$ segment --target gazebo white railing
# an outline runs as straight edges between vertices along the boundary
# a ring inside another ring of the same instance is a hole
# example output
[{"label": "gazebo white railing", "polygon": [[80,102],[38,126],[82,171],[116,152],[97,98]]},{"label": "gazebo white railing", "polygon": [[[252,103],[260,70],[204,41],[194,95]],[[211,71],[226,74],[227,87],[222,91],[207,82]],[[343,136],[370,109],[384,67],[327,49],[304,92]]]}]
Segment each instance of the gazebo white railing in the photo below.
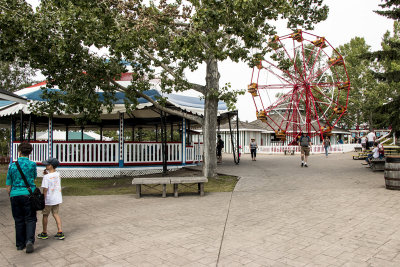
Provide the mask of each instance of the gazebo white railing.
[{"label": "gazebo white railing", "polygon": [[[59,160],[61,165],[70,166],[119,166],[119,142],[111,141],[54,141],[53,146],[52,155]],[[123,145],[123,166],[138,165],[157,165],[162,164],[163,160],[162,155],[162,144],[159,142],[130,142],[126,141]],[[166,145],[167,164],[176,164],[200,162],[202,159],[202,144],[197,143],[192,146],[185,146],[186,157],[183,161],[182,143],[176,142],[168,142]],[[48,142],[44,141],[32,141],[33,150],[29,159],[39,164],[48,158]],[[21,141],[13,141],[12,160],[16,161],[18,157],[18,147]]]},{"label": "gazebo white railing", "polygon": [[[300,149],[299,146],[290,146],[286,145],[282,146],[275,145],[271,146],[259,146],[257,152],[257,153],[266,154],[282,154],[286,152],[284,151],[293,151],[296,153],[300,153]],[[344,153],[354,151],[354,148],[360,146],[359,144],[335,144],[337,145],[332,145],[329,151],[331,153]],[[323,145],[314,145],[313,147],[312,145],[310,152],[316,154],[321,153],[325,153],[325,150]],[[246,146],[244,150],[244,153],[250,153],[250,149]]]}]

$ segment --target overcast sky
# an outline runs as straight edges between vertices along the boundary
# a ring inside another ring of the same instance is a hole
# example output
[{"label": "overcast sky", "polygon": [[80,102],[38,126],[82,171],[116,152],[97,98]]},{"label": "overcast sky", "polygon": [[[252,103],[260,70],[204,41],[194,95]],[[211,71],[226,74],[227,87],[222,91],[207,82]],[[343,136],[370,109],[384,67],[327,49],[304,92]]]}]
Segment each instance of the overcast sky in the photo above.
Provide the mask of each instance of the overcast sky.
[{"label": "overcast sky", "polygon": [[[383,1],[379,0],[326,0],[323,2],[329,6],[329,15],[327,20],[316,25],[314,30],[309,32],[319,36],[324,36],[329,42],[335,48],[348,42],[356,36],[365,38],[368,45],[370,45],[372,50],[378,50],[384,33],[389,30],[392,31],[393,21],[382,16],[375,14],[372,10],[380,10],[379,4]],[[252,70],[248,68],[246,64],[227,62],[220,63],[221,86],[230,81],[233,89],[245,89],[250,82]],[[240,96],[237,105],[240,119],[251,121],[256,119],[255,114],[255,108],[250,94],[246,93],[244,96]],[[196,73],[188,73],[187,76],[190,81],[202,84],[205,84],[205,68],[201,67]],[[286,28],[286,23],[282,22],[277,25],[278,36],[285,35],[292,32]],[[40,2],[37,0],[26,0],[35,7]],[[189,95],[192,93],[185,93]]]}]

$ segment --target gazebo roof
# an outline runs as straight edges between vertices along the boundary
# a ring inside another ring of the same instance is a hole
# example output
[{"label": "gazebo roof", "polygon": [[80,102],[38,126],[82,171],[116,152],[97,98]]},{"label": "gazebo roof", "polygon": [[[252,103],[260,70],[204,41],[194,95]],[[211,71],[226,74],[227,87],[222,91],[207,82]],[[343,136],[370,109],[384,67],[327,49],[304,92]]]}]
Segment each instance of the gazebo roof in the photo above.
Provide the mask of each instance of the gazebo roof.
[{"label": "gazebo roof", "polygon": [[24,98],[18,95],[11,92],[10,92],[0,89],[0,102],[6,101],[11,102],[16,102],[24,104],[28,103],[26,102],[28,101]]},{"label": "gazebo roof", "polygon": [[[200,99],[199,97],[186,96],[181,94],[163,94],[158,88],[159,80],[154,80],[150,82],[153,84],[153,89],[143,92],[148,96],[149,96],[154,100],[160,97],[165,97],[167,100],[167,106],[171,108],[182,110],[186,112],[198,115],[203,115],[204,109],[204,99]],[[42,82],[15,92],[16,95],[27,100],[30,103],[34,103],[37,101],[45,101],[42,96],[42,90],[60,90],[57,88],[48,88],[46,80]],[[3,117],[16,114],[22,111],[26,114],[30,114],[31,112],[29,105],[7,100],[0,100],[0,117]],[[124,101],[125,97],[125,93],[121,92],[116,92],[115,95],[116,99],[114,102],[115,106],[111,113],[108,114],[105,107],[103,113],[106,118],[110,118],[110,114],[114,116],[120,112],[126,112]],[[137,105],[135,112],[143,109],[152,107],[154,105],[143,98],[139,98],[138,101],[139,105]],[[122,78],[116,82],[125,87],[129,86],[131,74],[129,73],[125,73],[120,77]],[[218,105],[218,115],[229,112],[226,103],[220,101]],[[141,117],[150,117],[154,116],[159,117],[159,114],[152,112],[149,110],[148,115],[141,111],[141,114],[134,114],[134,116]],[[99,90],[98,95],[101,102],[104,99],[103,92]],[[70,115],[62,115],[58,117],[66,116],[67,117],[74,117]]]}]

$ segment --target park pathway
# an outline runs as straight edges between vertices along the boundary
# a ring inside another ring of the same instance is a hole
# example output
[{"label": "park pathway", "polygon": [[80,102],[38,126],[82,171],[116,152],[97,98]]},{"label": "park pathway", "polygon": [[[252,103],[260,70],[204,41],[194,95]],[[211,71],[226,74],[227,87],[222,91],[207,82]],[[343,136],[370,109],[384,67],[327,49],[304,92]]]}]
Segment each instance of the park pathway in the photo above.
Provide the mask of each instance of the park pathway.
[{"label": "park pathway", "polygon": [[[67,237],[64,241],[54,240],[37,240],[35,253],[28,255],[15,249],[13,222],[7,197],[4,190],[0,190],[0,266],[244,266],[400,266],[400,192],[384,189],[383,172],[372,172],[357,161],[353,161],[350,154],[338,154],[327,157],[312,154],[308,168],[300,168],[299,156],[281,156],[259,155],[257,162],[252,162],[246,154],[238,166],[227,156],[217,170],[221,173],[233,174],[241,177],[233,193],[210,193],[202,198],[195,196],[183,196],[177,199],[170,197],[163,199],[154,196],[137,199],[130,195],[113,196],[66,197],[62,209],[62,216]],[[55,231],[54,222],[50,221],[50,233]],[[42,223],[38,222],[37,233]]]},{"label": "park pathway", "polygon": [[221,166],[219,172],[237,174],[242,177],[237,185],[233,196],[223,242],[218,266],[238,266],[242,265],[253,266],[400,266],[400,191],[385,190],[383,172],[373,172],[358,161],[351,160],[351,154],[334,154],[326,158],[322,155],[311,155],[309,162],[310,168],[301,168],[299,156],[262,156],[255,162],[243,160],[239,166]]}]

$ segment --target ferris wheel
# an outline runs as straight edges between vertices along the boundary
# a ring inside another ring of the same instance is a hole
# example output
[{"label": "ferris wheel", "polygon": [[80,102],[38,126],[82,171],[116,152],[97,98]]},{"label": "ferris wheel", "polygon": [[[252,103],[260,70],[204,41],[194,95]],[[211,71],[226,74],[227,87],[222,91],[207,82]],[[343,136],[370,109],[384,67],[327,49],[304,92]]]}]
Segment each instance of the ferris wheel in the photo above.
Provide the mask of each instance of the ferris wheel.
[{"label": "ferris wheel", "polygon": [[286,141],[291,144],[295,144],[298,136],[305,131],[310,137],[318,135],[322,137],[332,135],[332,129],[342,117],[346,115],[350,89],[350,82],[343,58],[338,52],[325,38],[301,30],[297,30],[290,34],[282,36],[275,36],[269,40],[268,44],[273,53],[268,57],[258,61],[253,69],[251,80],[248,91],[252,96],[256,109],[257,118],[274,130],[276,138],[282,141]]}]

